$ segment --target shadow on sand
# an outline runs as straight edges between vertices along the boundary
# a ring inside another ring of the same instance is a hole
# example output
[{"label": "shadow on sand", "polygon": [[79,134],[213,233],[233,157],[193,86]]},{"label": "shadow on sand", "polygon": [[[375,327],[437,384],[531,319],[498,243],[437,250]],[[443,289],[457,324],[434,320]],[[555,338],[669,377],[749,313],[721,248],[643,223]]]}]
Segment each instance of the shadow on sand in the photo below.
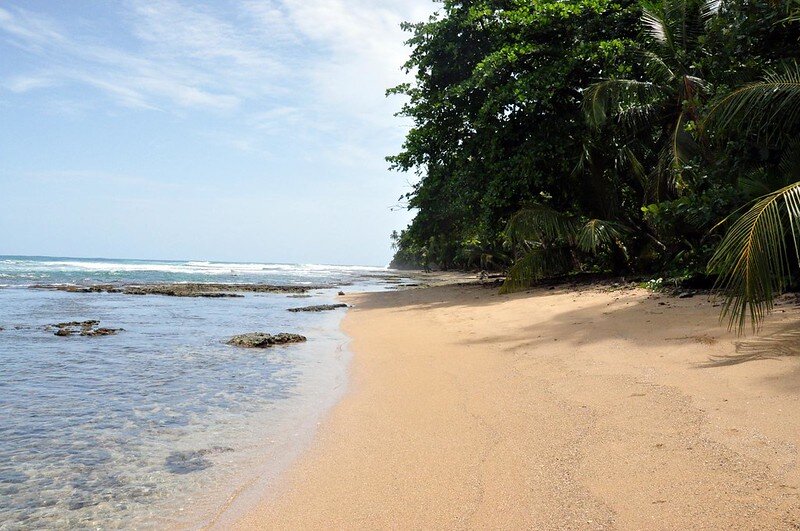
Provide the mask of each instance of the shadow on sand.
[{"label": "shadow on sand", "polygon": [[728,356],[717,356],[710,358],[708,362],[701,364],[701,367],[718,367],[735,365],[751,361],[776,359],[788,357],[800,357],[800,329],[795,325],[789,325],[781,328],[767,335],[747,340],[736,342],[736,353]]}]

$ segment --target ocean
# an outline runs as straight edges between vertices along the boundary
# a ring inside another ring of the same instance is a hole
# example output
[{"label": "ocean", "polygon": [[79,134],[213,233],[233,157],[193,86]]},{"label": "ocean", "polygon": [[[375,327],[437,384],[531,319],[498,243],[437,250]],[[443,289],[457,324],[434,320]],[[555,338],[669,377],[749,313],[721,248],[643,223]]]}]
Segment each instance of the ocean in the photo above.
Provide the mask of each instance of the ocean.
[{"label": "ocean", "polygon": [[[346,336],[338,329],[344,310],[317,313],[289,312],[288,308],[335,302],[336,292],[393,289],[407,282],[395,272],[375,267],[92,259],[0,256],[0,529],[61,528],[194,528],[210,523],[234,501],[269,485],[309,442],[320,419],[346,389],[349,355]],[[157,283],[222,283],[314,286],[306,294],[246,292],[235,298],[182,297],[100,292],[74,292],[33,287],[150,284]],[[309,337],[305,343],[262,349],[242,349],[225,344],[232,335],[249,332],[298,333]],[[100,320],[99,326],[124,329],[115,336],[57,336],[49,325],[85,320]]]}]

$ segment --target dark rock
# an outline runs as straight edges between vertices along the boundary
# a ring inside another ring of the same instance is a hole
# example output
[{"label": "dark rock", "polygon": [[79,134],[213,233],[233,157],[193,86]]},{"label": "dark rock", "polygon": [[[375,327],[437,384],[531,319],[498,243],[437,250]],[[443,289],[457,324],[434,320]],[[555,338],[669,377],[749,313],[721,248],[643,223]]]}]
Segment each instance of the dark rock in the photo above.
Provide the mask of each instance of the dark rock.
[{"label": "dark rock", "polygon": [[131,295],[160,295],[182,297],[206,297],[211,298],[234,297],[242,297],[241,292],[265,293],[287,293],[302,294],[314,289],[324,289],[329,286],[301,286],[258,284],[231,284],[209,283],[165,283],[161,284],[133,285],[122,285],[102,284],[87,286],[61,285],[55,284],[51,285],[43,284],[30,286],[34,289],[46,289],[77,293],[119,293]]},{"label": "dark rock", "polygon": [[285,333],[281,333],[274,335],[263,333],[249,333],[235,336],[228,341],[227,344],[240,347],[249,348],[265,348],[277,345],[302,342],[306,341],[306,337],[297,334]]},{"label": "dark rock", "polygon": [[203,470],[212,466],[212,463],[199,452],[176,452],[169,455],[165,460],[165,466],[168,471],[173,474],[187,474]]},{"label": "dark rock", "polygon": [[165,466],[170,473],[177,474],[187,474],[209,468],[213,464],[204,456],[234,451],[233,448],[216,446],[211,448],[194,451],[174,452],[165,458]]},{"label": "dark rock", "polygon": [[341,303],[336,304],[318,305],[303,307],[293,308],[289,308],[288,311],[293,312],[319,312],[333,310],[340,308],[346,308],[348,304]]},{"label": "dark rock", "polygon": [[100,324],[100,320],[88,320],[86,321],[77,321],[58,323],[52,326],[58,328],[82,328],[89,329]]},{"label": "dark rock", "polygon": [[342,291],[339,291],[338,294],[339,296],[343,296],[346,294]]},{"label": "dark rock", "polygon": [[98,328],[91,330],[85,330],[81,331],[80,335],[92,337],[97,336],[104,336],[115,335],[121,331],[124,331],[124,329],[102,328]]},{"label": "dark rock", "polygon": [[102,328],[98,327],[100,320],[88,320],[86,321],[76,321],[60,323],[53,325],[49,325],[44,329],[49,330],[56,329],[54,335],[62,337],[66,337],[75,334],[87,337],[115,335],[124,329]]}]

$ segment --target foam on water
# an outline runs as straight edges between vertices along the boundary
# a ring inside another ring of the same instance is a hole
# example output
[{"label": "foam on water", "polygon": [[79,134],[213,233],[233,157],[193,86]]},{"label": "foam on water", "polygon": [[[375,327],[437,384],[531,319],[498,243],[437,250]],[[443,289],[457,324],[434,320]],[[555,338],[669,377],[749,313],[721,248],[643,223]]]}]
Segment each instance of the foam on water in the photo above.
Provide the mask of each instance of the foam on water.
[{"label": "foam on water", "polygon": [[191,282],[268,282],[303,283],[319,282],[342,283],[360,275],[385,273],[387,269],[378,267],[305,264],[232,263],[197,261],[159,261],[63,258],[0,256],[0,278],[9,279],[14,284],[27,284],[44,281],[54,283],[93,282]]}]

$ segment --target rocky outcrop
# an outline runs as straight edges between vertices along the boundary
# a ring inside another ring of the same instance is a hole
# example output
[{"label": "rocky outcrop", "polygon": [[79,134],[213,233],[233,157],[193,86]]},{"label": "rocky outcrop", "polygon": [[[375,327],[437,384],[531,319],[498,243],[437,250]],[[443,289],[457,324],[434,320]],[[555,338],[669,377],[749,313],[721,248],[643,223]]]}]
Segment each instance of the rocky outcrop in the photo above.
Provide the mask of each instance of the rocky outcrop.
[{"label": "rocky outcrop", "polygon": [[131,295],[160,295],[182,297],[205,297],[209,298],[242,297],[241,293],[245,292],[264,293],[279,293],[302,294],[313,289],[325,289],[327,286],[301,286],[258,284],[231,284],[209,283],[166,283],[162,284],[130,285],[99,284],[86,286],[47,284],[34,285],[30,288],[55,290],[76,293],[119,293]]},{"label": "rocky outcrop", "polygon": [[292,343],[305,342],[307,338],[301,335],[288,333],[281,333],[274,335],[266,333],[248,333],[235,336],[228,341],[227,344],[239,347],[248,348],[263,348]]},{"label": "rocky outcrop", "polygon": [[88,337],[115,335],[124,329],[119,329],[99,327],[100,321],[96,320],[88,320],[86,321],[76,321],[59,323],[45,327],[46,330],[54,331],[54,335],[61,337],[76,335]]},{"label": "rocky outcrop", "polygon": [[294,308],[289,308],[288,311],[293,312],[318,312],[334,310],[340,308],[345,308],[349,305],[340,303],[338,304],[315,305],[311,306]]}]

